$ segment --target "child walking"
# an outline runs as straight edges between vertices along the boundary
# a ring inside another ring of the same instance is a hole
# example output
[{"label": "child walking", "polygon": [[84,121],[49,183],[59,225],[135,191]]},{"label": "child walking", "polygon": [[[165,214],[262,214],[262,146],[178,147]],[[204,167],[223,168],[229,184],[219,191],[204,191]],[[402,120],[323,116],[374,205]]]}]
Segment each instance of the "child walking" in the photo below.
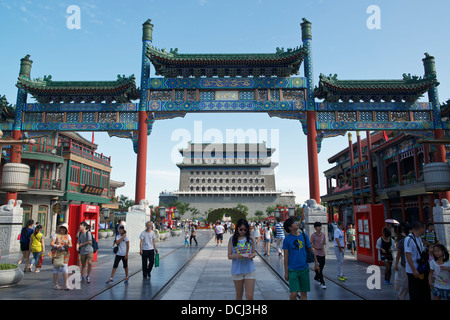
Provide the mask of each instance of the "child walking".
[{"label": "child walking", "polygon": [[185,241],[184,245],[187,246],[191,245],[189,243],[189,235],[187,230],[185,233],[185,238],[184,236]]},{"label": "child walking", "polygon": [[305,233],[299,231],[299,223],[290,218],[284,222],[284,228],[288,234],[283,241],[284,261],[285,279],[289,282],[290,296],[290,300],[296,300],[298,292],[300,292],[300,300],[307,300],[307,294],[310,290],[310,286],[309,267],[307,261],[307,250],[310,250],[314,254],[315,268],[316,271],[320,272],[320,270],[317,257],[308,237]]},{"label": "child walking", "polygon": [[434,300],[450,300],[450,267],[449,254],[447,249],[441,244],[435,244],[433,252],[434,259],[430,261],[430,265],[429,282],[430,286],[433,286],[432,295]]}]

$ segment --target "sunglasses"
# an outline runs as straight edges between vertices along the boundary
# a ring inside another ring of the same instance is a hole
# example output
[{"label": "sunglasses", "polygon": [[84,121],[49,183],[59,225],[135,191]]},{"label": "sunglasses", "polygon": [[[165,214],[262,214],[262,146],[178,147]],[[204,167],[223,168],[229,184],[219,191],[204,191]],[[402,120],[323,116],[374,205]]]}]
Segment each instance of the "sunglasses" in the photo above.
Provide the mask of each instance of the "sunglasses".
[{"label": "sunglasses", "polygon": [[249,229],[245,228],[240,228],[237,230],[242,231],[246,231]]}]

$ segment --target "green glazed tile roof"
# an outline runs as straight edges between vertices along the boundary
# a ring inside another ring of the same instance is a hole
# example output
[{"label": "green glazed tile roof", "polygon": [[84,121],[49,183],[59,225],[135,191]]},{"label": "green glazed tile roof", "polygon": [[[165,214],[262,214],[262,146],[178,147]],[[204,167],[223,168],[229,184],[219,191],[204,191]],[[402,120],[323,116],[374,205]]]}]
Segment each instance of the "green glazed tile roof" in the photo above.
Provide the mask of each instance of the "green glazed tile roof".
[{"label": "green glazed tile roof", "polygon": [[277,48],[277,53],[241,54],[179,54],[177,49],[167,51],[149,47],[147,50],[146,55],[154,65],[156,70],[156,74],[168,77],[187,77],[192,76],[196,77],[207,76],[290,76],[298,73],[301,64],[306,55],[306,50],[302,47],[286,50]]},{"label": "green glazed tile roof", "polygon": [[437,79],[433,76],[421,78],[414,76],[404,74],[402,80],[338,80],[337,75],[331,76],[325,76],[321,73],[320,77],[319,86],[315,88],[315,96],[320,99],[324,99],[330,102],[336,102],[339,100],[364,100],[364,98],[373,97],[376,101],[377,99],[386,100],[404,100],[410,102],[415,101],[432,87],[439,85]]},{"label": "green glazed tile roof", "polygon": [[38,79],[32,80],[24,78],[18,78],[17,87],[25,89],[28,93],[32,94],[34,98],[40,102],[49,102],[60,99],[66,101],[71,99],[74,100],[89,96],[103,98],[103,100],[113,99],[121,96],[122,102],[132,99],[133,100],[140,98],[137,92],[134,75],[127,77],[119,75],[116,81],[53,81],[51,76],[46,76],[42,79]]}]

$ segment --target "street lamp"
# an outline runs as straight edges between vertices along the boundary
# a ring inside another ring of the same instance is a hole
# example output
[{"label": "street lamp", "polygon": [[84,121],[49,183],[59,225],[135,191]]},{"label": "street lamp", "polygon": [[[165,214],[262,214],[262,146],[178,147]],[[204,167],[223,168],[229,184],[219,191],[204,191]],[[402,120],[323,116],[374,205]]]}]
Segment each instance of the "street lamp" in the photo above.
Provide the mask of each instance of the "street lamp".
[{"label": "street lamp", "polygon": [[179,219],[180,215],[178,210],[176,208],[174,211],[174,217],[177,221]]},{"label": "street lamp", "polygon": [[103,215],[105,222],[105,230],[108,229],[107,226],[107,221],[110,215],[110,209],[108,208],[103,208],[102,211],[103,211]]},{"label": "street lamp", "polygon": [[164,220],[165,219],[166,209],[165,207],[159,207],[159,216],[161,220],[161,216]]},{"label": "street lamp", "polygon": [[280,210],[276,209],[275,212],[275,216],[276,218],[280,218]]},{"label": "street lamp", "polygon": [[295,208],[294,206],[290,206],[289,209],[289,217],[293,218],[294,216],[295,218]]}]

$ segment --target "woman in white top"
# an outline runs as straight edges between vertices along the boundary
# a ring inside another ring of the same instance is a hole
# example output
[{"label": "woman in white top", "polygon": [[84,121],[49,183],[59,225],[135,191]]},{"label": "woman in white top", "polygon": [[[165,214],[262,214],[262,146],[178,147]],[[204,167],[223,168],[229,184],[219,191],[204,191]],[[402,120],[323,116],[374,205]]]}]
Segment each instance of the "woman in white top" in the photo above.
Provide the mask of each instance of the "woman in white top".
[{"label": "woman in white top", "polygon": [[272,230],[270,227],[269,222],[266,222],[266,226],[264,228],[264,241],[265,255],[269,256],[270,250],[270,246],[272,234]]},{"label": "woman in white top", "polygon": [[260,223],[256,223],[254,227],[253,237],[254,237],[256,244],[257,247],[259,245],[259,241],[261,236],[260,230],[261,228],[259,224]]},{"label": "woman in white top", "polygon": [[109,279],[105,284],[109,284],[113,282],[113,278],[120,261],[122,260],[123,264],[123,269],[124,267],[126,277],[124,282],[128,284],[128,262],[129,244],[129,240],[126,233],[124,226],[120,224],[119,229],[119,235],[116,236],[115,245],[117,246],[117,250],[113,267],[111,275]]}]

